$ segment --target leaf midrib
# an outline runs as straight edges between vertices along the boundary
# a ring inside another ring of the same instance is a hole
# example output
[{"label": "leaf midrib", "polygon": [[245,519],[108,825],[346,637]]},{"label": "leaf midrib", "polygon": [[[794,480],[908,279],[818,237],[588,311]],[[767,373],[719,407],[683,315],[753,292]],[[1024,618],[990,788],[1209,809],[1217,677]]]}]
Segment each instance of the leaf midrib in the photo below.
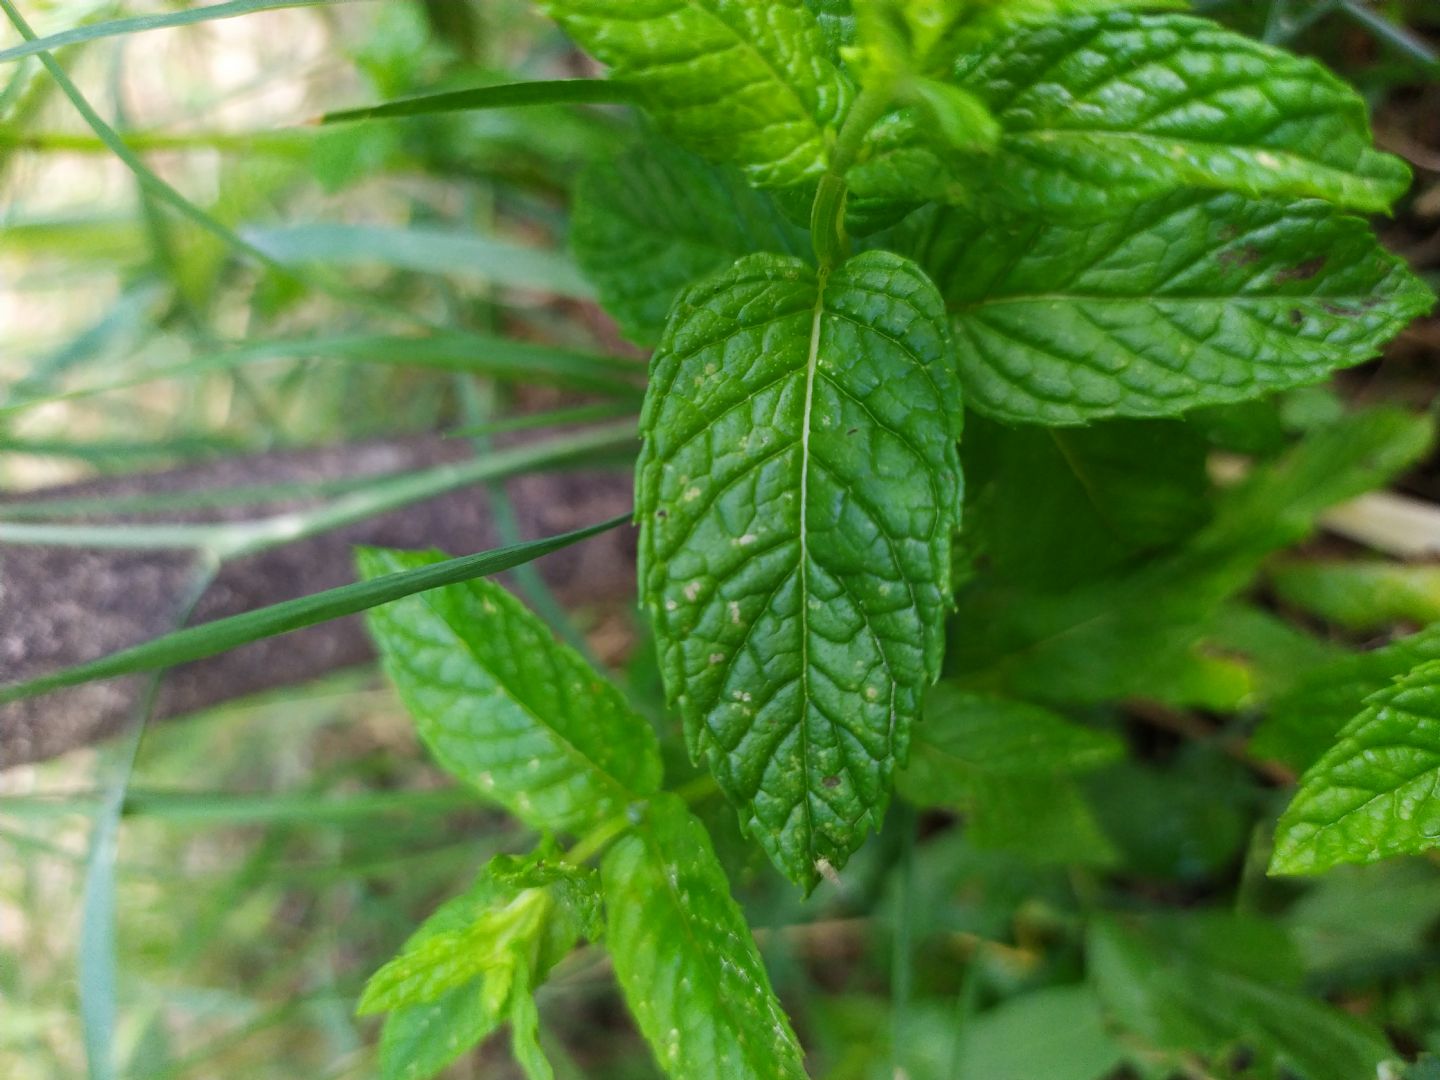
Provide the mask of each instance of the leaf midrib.
[{"label": "leaf midrib", "polygon": [[815,873],[816,849],[809,779],[809,747],[808,728],[810,709],[809,664],[809,608],[808,487],[810,468],[810,440],[815,383],[818,366],[820,340],[825,311],[824,298],[831,270],[822,266],[816,276],[816,291],[806,363],[806,381],[802,415],[799,508],[801,671],[801,691],[800,742],[802,767],[805,771],[802,799],[806,834],[806,849],[810,875]]}]

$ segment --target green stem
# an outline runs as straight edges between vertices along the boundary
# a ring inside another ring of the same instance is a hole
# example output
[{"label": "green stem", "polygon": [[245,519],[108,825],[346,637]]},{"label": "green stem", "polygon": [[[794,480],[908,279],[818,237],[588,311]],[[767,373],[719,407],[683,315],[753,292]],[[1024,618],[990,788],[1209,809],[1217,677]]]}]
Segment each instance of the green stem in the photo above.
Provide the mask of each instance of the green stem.
[{"label": "green stem", "polygon": [[888,80],[863,89],[852,105],[841,128],[832,151],[828,172],[842,177],[853,163],[866,135],[886,111],[894,97],[894,84]]},{"label": "green stem", "polygon": [[853,163],[867,134],[884,113],[894,96],[894,83],[888,80],[863,89],[850,108],[831,149],[829,166],[820,179],[812,208],[810,225],[815,256],[822,275],[844,260],[848,252],[848,239],[845,229],[846,185],[845,174]]},{"label": "green stem", "polygon": [[[573,865],[581,865],[598,855],[614,841],[634,827],[637,823],[628,810],[612,816],[584,836],[564,854],[563,860]],[[691,780],[670,792],[692,806],[718,791],[718,786],[712,776],[702,775]]]}]

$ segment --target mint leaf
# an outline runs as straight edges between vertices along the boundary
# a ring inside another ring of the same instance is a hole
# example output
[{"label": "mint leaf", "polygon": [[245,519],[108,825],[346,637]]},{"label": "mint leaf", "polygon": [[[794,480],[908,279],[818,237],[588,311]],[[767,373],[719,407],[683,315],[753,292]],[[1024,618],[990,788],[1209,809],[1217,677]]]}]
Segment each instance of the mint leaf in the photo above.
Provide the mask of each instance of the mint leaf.
[{"label": "mint leaf", "polygon": [[995,155],[975,159],[975,168],[985,170],[984,196],[1050,212],[1089,213],[1130,204],[1186,186],[1228,190],[1252,196],[1318,197],[1361,211],[1382,212],[1409,187],[1410,171],[1399,159],[1373,150],[1364,102],[1351,88],[1317,64],[1262,44],[1199,18],[1117,12],[1047,24],[998,40],[983,52],[962,56],[954,78],[988,104],[1005,131]]},{"label": "mint leaf", "polygon": [[1236,709],[1252,690],[1244,666],[1206,650],[1217,606],[1251,582],[1268,554],[1307,537],[1326,508],[1383,485],[1426,453],[1433,429],[1429,420],[1392,409],[1374,409],[1313,432],[1281,458],[1258,468],[1219,500],[1213,519],[1188,542],[1170,554],[1060,591],[979,578],[959,596],[960,617],[953,621],[945,671],[968,688],[1056,704],[1097,703],[1135,696],[1171,704]]},{"label": "mint leaf", "polygon": [[825,169],[827,132],[843,116],[851,94],[849,83],[827,55],[825,38],[816,19],[801,0],[544,0],[543,7],[573,38],[637,90],[647,109],[666,132],[707,159],[739,165],[755,185],[782,188],[815,179]]},{"label": "mint leaf", "polygon": [[492,1033],[503,1019],[492,1015],[485,1009],[483,984],[477,981],[451,989],[432,1002],[402,1007],[388,1015],[382,1030],[379,1053],[380,1080],[429,1080]]},{"label": "mint leaf", "polygon": [[1107,918],[1094,921],[1087,943],[1089,977],[1111,1018],[1154,1050],[1170,1051],[1173,1061],[1193,1060],[1197,1054],[1212,1061],[1223,1061],[1227,1052],[1243,1048],[1258,1056],[1266,1075],[1287,1069],[1310,1080],[1349,1080],[1380,1075],[1380,1064],[1393,1056],[1383,1034],[1371,1025],[1311,998],[1299,986],[1298,958],[1289,943],[1266,924],[1211,913],[1125,924]]},{"label": "mint leaf", "polygon": [[745,822],[783,871],[799,883],[813,883],[820,859],[838,868],[882,815],[894,766],[904,755],[922,691],[938,673],[949,590],[949,549],[959,510],[959,472],[950,415],[958,403],[951,381],[949,343],[939,296],[914,264],[889,253],[867,251],[823,278],[801,261],[762,254],[748,257],[681,296],[655,360],[642,425],[646,443],[636,472],[642,596],[655,628],[668,695],[682,714],[691,754],[704,758]]},{"label": "mint leaf", "polygon": [[528,973],[524,968],[517,972],[508,1016],[512,1032],[512,1053],[528,1080],[553,1080],[554,1073],[539,1044],[539,1014],[531,990]]},{"label": "mint leaf", "polygon": [[597,937],[595,873],[540,860],[500,856],[488,864],[468,891],[443,905],[408,939],[398,955],[371,977],[357,1009],[361,1013],[389,1011],[381,1043],[381,1071],[386,1080],[420,1080],[435,1073],[510,1019],[517,1053],[529,1077],[550,1075],[535,1039],[536,1011],[531,995],[550,969],[568,953],[581,936]]},{"label": "mint leaf", "polygon": [[[967,539],[985,553],[990,574],[1002,579],[1054,592],[1099,578],[1133,562],[1139,553],[1175,546],[1194,536],[1209,518],[1211,485],[1205,468],[1209,447],[1201,436],[1184,423],[1164,420],[1114,421],[1074,428],[1007,427],[981,418],[968,424],[964,457],[967,474],[984,478],[970,491],[974,507]],[[1020,489],[1028,493],[1026,498],[1014,497]]]},{"label": "mint leaf", "polygon": [[1435,625],[1384,647],[1337,661],[1310,675],[1272,703],[1269,713],[1251,742],[1251,751],[1259,756],[1277,759],[1298,768],[1307,768],[1331,747],[1341,729],[1353,718],[1367,698],[1389,686],[1393,680],[1430,660],[1440,660],[1440,625]]},{"label": "mint leaf", "polygon": [[1394,685],[1367,698],[1362,712],[1341,731],[1339,740],[1304,776],[1299,790],[1278,823],[1271,872],[1293,874],[1317,873],[1342,863],[1367,863],[1402,854],[1418,854],[1440,845],[1440,802],[1434,795],[1440,780],[1440,661],[1429,661],[1414,669]]},{"label": "mint leaf", "polygon": [[1143,203],[1120,217],[1078,227],[1030,221],[1002,227],[952,209],[916,223],[903,249],[933,276],[953,314],[962,383],[970,405],[1007,421],[1067,426],[1113,416],[1170,416],[1201,405],[1232,402],[1320,380],[1332,371],[1373,358],[1382,344],[1434,304],[1432,294],[1397,258],[1381,249],[1362,220],[1338,214],[1319,202],[1279,203],[1189,192]]},{"label": "mint leaf", "polygon": [[[973,1077],[995,1080],[1092,1080],[1115,1075],[1124,1058],[1123,1046],[1107,1029],[1095,991],[1086,986],[1053,986],[1027,992],[964,1021],[958,1040],[958,1064],[947,1062],[947,1068],[934,1077]],[[953,1013],[946,1016],[946,1029],[954,1022]]]},{"label": "mint leaf", "polygon": [[981,775],[970,787],[970,797],[962,803],[949,802],[968,811],[968,837],[977,849],[1008,851],[1029,864],[1057,864],[1111,867],[1119,861],[1115,845],[1104,832],[1083,790],[1073,776],[1021,777]]},{"label": "mint leaf", "polygon": [[1440,869],[1428,860],[1407,859],[1363,867],[1339,868],[1322,876],[1282,916],[1310,971],[1343,978],[1347,972],[1383,970],[1388,965],[1405,963],[1405,957],[1424,948],[1431,929],[1440,922]]},{"label": "mint leaf", "polygon": [[607,917],[606,940],[620,985],[642,1032],[664,1070],[675,1080],[804,1080],[801,1051],[769,980],[742,912],[731,897],[725,874],[715,855],[708,832],[677,797],[663,794],[650,802],[644,822],[607,852],[601,867]]},{"label": "mint leaf", "polygon": [[1112,734],[1077,724],[1050,710],[1021,702],[967,692],[943,681],[932,689],[926,700],[924,722],[915,728],[908,767],[896,777],[899,793],[917,805],[960,809],[967,813],[970,839],[979,847],[1014,851],[1030,861],[1105,864],[1113,861],[1114,849],[1099,828],[1079,789],[1065,777],[1098,768],[1123,756],[1123,744]]},{"label": "mint leaf", "polygon": [[578,185],[571,222],[571,239],[578,264],[596,288],[602,303],[632,341],[648,346],[658,341],[674,298],[685,286],[751,252],[764,251],[807,257],[811,248],[807,231],[789,223],[769,197],[749,186],[737,170],[712,165],[668,143],[652,139],[620,157],[598,160],[587,168]]},{"label": "mint leaf", "polygon": [[1361,633],[1377,631],[1395,623],[1428,624],[1440,622],[1440,567],[1429,565],[1409,565],[1377,560],[1355,561],[1287,561],[1271,568],[1269,578],[1280,601],[1315,615],[1346,630]]},{"label": "mint leaf", "polygon": [[[658,745],[647,722],[632,710],[618,690],[569,647],[555,640],[549,629],[499,584],[479,580],[429,591],[370,611],[367,621],[388,672],[428,748],[443,767],[538,830],[572,830],[597,823],[622,810],[629,801],[658,789],[661,771]],[[356,559],[366,578],[440,561],[441,555],[366,549]]]},{"label": "mint leaf", "polygon": [[1077,724],[1050,710],[1022,702],[962,690],[951,683],[941,682],[927,696],[923,722],[915,730],[909,763],[897,779],[897,787],[908,799],[930,805],[951,805],[982,777],[1039,779],[1096,768],[1123,756],[1123,744],[1112,734]]}]

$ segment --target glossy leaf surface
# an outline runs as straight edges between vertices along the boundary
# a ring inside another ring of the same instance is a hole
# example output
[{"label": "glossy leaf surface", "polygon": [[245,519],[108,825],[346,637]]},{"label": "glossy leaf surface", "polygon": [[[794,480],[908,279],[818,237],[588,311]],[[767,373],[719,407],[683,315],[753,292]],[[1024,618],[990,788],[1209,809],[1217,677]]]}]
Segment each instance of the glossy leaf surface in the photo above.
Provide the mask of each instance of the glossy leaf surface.
[{"label": "glossy leaf surface", "polygon": [[1440,780],[1440,660],[1419,665],[1396,684],[1367,698],[1364,709],[1340,733],[1339,741],[1304,775],[1301,787],[1279,822],[1271,870],[1278,873],[1317,873],[1342,863],[1368,863],[1392,856],[1424,852],[1440,844],[1440,802],[1434,795]]},{"label": "glossy leaf surface", "polygon": [[1388,687],[1396,679],[1427,662],[1440,659],[1440,624],[1400,639],[1388,645],[1344,659],[1312,673],[1272,703],[1271,710],[1252,741],[1251,750],[1258,755],[1273,758],[1302,769],[1316,762],[1333,744],[1341,729],[1361,710],[1364,700]]},{"label": "glossy leaf surface", "polygon": [[578,263],[596,287],[602,303],[632,341],[649,346],[658,341],[674,298],[684,287],[754,251],[808,257],[809,235],[786,219],[768,196],[750,187],[736,170],[712,165],[672,145],[657,140],[645,143],[621,157],[594,162],[582,176],[576,195],[570,236]]},{"label": "glossy leaf surface", "polygon": [[668,133],[707,159],[739,165],[757,186],[788,187],[819,175],[826,160],[826,131],[842,117],[851,93],[848,81],[829,58],[821,28],[802,0],[545,0],[544,7],[575,40],[639,92],[640,100]]},{"label": "glossy leaf surface", "polygon": [[1363,221],[1338,214],[1321,203],[1250,202],[1237,196],[1185,193],[1141,204],[1120,217],[1089,225],[1063,226],[1033,222],[1000,228],[958,211],[941,211],[908,251],[935,278],[953,314],[961,376],[969,404],[1007,421],[1067,425],[1115,416],[1169,416],[1200,406],[1240,400],[1320,380],[1333,370],[1367,361],[1410,320],[1432,307],[1433,295],[1399,260],[1380,248]]},{"label": "glossy leaf surface", "polygon": [[570,951],[581,936],[598,937],[594,872],[502,855],[491,861],[468,891],[443,905],[408,939],[398,955],[373,975],[359,1004],[360,1013],[388,1011],[381,1041],[380,1070],[385,1080],[419,1080],[434,1075],[510,1019],[516,1055],[529,1076],[548,1076],[549,1067],[535,1044],[536,1009],[531,995],[551,968]]},{"label": "glossy leaf surface", "polygon": [[[623,809],[629,801],[657,789],[661,770],[658,747],[647,722],[632,710],[618,691],[571,648],[555,640],[548,627],[502,587],[486,580],[433,590],[372,611],[368,621],[390,675],[428,747],[444,768],[536,829],[569,830],[592,825]],[[359,566],[368,577],[438,562],[437,555],[371,549],[360,552]]]},{"label": "glossy leaf surface", "polygon": [[673,1080],[804,1080],[803,1055],[774,993],[744,916],[730,895],[729,885],[706,830],[678,799],[667,795],[651,801],[645,822],[608,852],[601,867],[607,917],[606,941],[620,986],[658,1062]]},{"label": "glossy leaf surface", "polygon": [[1382,212],[1409,187],[1409,169],[1398,159],[1372,149],[1365,103],[1351,88],[1317,64],[1192,17],[1114,12],[1044,24],[995,41],[987,50],[960,58],[954,77],[988,104],[1005,131],[997,153],[983,162],[987,169],[985,196],[1055,213],[1087,213],[1130,204],[1189,185],[1256,196],[1318,197],[1358,210]]},{"label": "glossy leaf surface", "polygon": [[894,255],[871,251],[848,261],[823,280],[799,260],[751,256],[681,297],[656,357],[642,426],[646,440],[637,475],[642,595],[656,631],[668,693],[682,715],[691,752],[705,758],[745,823],[789,877],[810,884],[820,859],[839,867],[883,813],[895,762],[903,757],[922,691],[938,672],[949,589],[949,547],[958,516],[959,474],[950,412],[958,403],[950,372],[949,342],[938,294],[916,266]]}]

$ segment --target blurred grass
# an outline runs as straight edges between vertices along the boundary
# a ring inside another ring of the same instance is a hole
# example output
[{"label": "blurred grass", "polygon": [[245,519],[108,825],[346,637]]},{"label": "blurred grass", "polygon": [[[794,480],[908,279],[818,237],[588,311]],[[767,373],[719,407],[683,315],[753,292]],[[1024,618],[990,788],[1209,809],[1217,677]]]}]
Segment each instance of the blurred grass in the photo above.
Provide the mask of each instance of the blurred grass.
[{"label": "blurred grass", "polygon": [[[86,1],[24,5],[73,87],[68,97],[10,30],[0,34],[0,316],[0,484],[13,491],[104,472],[170,465],[217,454],[454,428],[474,436],[539,423],[579,424],[634,415],[639,368],[572,298],[589,295],[563,248],[564,194],[576,166],[615,138],[619,117],[560,107],[319,129],[304,122],[328,108],[504,80],[568,76],[569,52],[525,3],[486,3],[467,24],[407,2],[296,5],[246,2],[201,9]],[[458,888],[491,853],[527,839],[440,780],[413,744],[408,723],[365,671],[143,734],[130,769],[124,744],[0,775],[0,1075],[16,1080],[58,1077],[369,1076],[373,1031],[349,1015],[361,982],[434,904]],[[600,401],[528,422],[512,400],[534,383],[552,385],[542,403],[582,394]],[[164,499],[48,508],[46,519],[140,509],[162,515],[196,503]],[[320,492],[339,504],[426,482],[420,477],[377,477]],[[207,492],[206,503],[260,502],[284,492]],[[474,413],[467,386],[477,378],[501,412]],[[473,1062],[455,1076],[494,1075]]]}]

